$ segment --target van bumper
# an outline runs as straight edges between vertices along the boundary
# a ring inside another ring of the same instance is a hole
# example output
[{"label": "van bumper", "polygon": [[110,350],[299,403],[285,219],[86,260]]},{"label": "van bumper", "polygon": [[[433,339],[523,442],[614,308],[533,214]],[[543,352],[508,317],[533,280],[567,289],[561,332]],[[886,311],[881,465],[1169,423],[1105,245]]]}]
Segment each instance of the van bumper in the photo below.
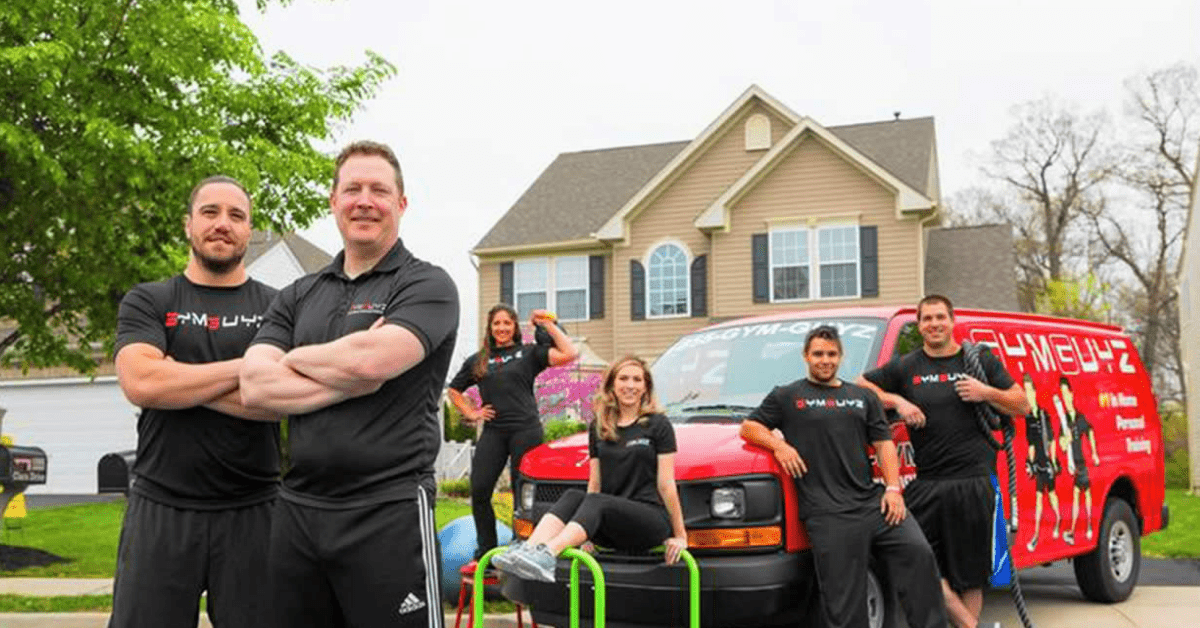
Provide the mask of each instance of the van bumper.
[{"label": "van bumper", "polygon": [[[790,553],[780,552],[767,554],[697,558],[701,580],[700,602],[702,622],[705,627],[790,625],[801,626],[818,622],[811,552]],[[689,625],[689,613],[687,568],[681,563],[666,567],[657,556],[644,559],[600,559],[606,582],[606,625],[615,628],[635,628],[643,626]],[[558,560],[555,583],[528,581],[505,574],[502,592],[509,599],[530,606],[536,622],[557,626],[569,626],[569,596],[570,560]],[[592,578],[586,566],[580,565],[580,597],[581,625],[590,625],[593,614]]]}]

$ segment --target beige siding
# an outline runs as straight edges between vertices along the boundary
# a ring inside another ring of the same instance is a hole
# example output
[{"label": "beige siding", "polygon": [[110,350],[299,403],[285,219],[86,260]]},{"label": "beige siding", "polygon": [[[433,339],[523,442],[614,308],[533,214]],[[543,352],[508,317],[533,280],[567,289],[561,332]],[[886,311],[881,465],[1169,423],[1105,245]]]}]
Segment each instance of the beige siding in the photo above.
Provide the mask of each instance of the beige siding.
[{"label": "beige siding", "polygon": [[[601,254],[606,256],[605,281],[605,319],[564,323],[573,338],[584,337],[591,348],[599,355],[607,360],[612,360],[613,346],[612,322],[614,317],[613,304],[612,278],[613,274],[611,256],[606,249],[552,252],[547,254],[528,255],[520,257],[550,257],[566,255],[596,255]],[[500,297],[500,263],[514,261],[517,257],[480,259],[479,268],[479,308],[475,323],[482,339],[488,310],[498,302]]]},{"label": "beige siding", "polygon": [[[777,141],[791,128],[788,123],[757,103],[753,103],[735,117],[709,142],[708,146],[633,217],[629,226],[630,239],[627,246],[618,246],[614,253],[614,286],[616,354],[632,353],[648,358],[656,357],[679,335],[708,324],[709,319],[688,317],[632,321],[630,313],[630,259],[636,259],[645,264],[652,249],[665,240],[682,243],[688,251],[690,259],[710,252],[709,236],[693,227],[695,218],[767,152],[762,150],[745,151],[744,124],[747,117],[755,113],[766,113],[771,120],[773,142]],[[710,309],[711,314],[713,263],[709,258]]]},{"label": "beige siding", "polygon": [[[801,140],[795,149],[731,209],[730,231],[714,233],[710,267],[715,271],[710,281],[711,316],[720,318],[769,313],[774,311],[843,306],[913,303],[920,296],[921,284],[918,250],[918,223],[914,220],[896,221],[894,193],[810,135]],[[840,300],[816,300],[796,303],[756,304],[752,300],[751,235],[768,232],[768,221],[792,218],[816,218],[859,213],[859,225],[878,227],[880,297]]]}]

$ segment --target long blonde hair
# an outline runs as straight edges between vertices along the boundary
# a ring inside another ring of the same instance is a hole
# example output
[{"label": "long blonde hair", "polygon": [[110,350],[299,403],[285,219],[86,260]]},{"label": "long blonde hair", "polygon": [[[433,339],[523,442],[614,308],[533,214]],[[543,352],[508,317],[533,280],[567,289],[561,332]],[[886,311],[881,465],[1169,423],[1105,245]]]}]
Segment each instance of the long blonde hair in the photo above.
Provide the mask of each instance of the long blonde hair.
[{"label": "long blonde hair", "polygon": [[642,368],[646,388],[641,400],[638,423],[644,425],[648,420],[649,415],[663,412],[654,395],[652,374],[645,361],[633,355],[627,355],[614,362],[605,373],[602,387],[594,396],[595,426],[597,435],[604,440],[617,441],[617,424],[620,414],[620,405],[614,391],[616,374],[624,367],[633,364]]}]

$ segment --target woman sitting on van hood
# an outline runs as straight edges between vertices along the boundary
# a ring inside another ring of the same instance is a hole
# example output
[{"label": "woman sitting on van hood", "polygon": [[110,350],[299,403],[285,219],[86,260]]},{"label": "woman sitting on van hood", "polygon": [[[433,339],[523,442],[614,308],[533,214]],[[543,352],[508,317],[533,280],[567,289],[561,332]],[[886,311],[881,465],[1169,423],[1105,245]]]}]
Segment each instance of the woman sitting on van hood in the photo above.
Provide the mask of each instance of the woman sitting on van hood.
[{"label": "woman sitting on van hood", "polygon": [[[520,344],[517,311],[505,304],[497,304],[488,312],[486,333],[480,350],[466,359],[448,387],[448,397],[468,422],[483,422],[483,429],[475,448],[470,477],[472,510],[477,538],[475,560],[497,545],[496,521],[491,499],[496,483],[506,464],[511,461],[510,474],[514,479],[522,457],[528,450],[542,443],[543,432],[533,388],[536,377],[548,367],[561,365],[574,360],[578,353],[572,342],[554,321],[554,316],[545,310],[533,310],[530,324],[544,331],[553,343]],[[478,407],[461,393],[477,384],[483,406]]]},{"label": "woman sitting on van hood", "polygon": [[632,356],[620,359],[609,368],[595,402],[596,418],[589,430],[589,477],[586,493],[577,489],[568,490],[540,520],[528,540],[495,557],[498,568],[523,578],[553,582],[557,556],[567,547],[576,547],[588,542],[623,550],[643,551],[663,543],[666,563],[675,563],[688,542],[674,475],[675,439],[672,425],[660,409],[654,396],[652,377],[644,361]]}]

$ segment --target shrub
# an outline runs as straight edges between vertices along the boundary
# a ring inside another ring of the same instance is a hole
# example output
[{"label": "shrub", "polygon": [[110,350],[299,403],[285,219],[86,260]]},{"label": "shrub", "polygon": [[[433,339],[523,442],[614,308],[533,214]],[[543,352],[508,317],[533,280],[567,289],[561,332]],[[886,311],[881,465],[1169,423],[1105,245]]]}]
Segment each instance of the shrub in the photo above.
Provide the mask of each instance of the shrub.
[{"label": "shrub", "polygon": [[440,494],[449,497],[470,497],[470,482],[469,478],[461,478],[459,479],[442,481],[438,485],[438,490]]},{"label": "shrub", "polygon": [[474,442],[476,435],[476,430],[474,426],[462,421],[462,416],[452,402],[447,401],[443,405],[444,437],[447,442]]},{"label": "shrub", "polygon": [[550,442],[577,433],[587,430],[587,424],[570,418],[563,418],[561,419],[552,419],[544,425],[544,435],[543,442]]},{"label": "shrub", "polygon": [[1160,409],[1160,414],[1162,422],[1163,442],[1165,458],[1165,483],[1167,488],[1188,488],[1190,475],[1189,456],[1187,444],[1187,417],[1182,408],[1177,404],[1164,403]]},{"label": "shrub", "polygon": [[504,492],[498,491],[493,494],[492,503],[497,521],[511,527],[513,516],[513,494],[510,492]]}]

